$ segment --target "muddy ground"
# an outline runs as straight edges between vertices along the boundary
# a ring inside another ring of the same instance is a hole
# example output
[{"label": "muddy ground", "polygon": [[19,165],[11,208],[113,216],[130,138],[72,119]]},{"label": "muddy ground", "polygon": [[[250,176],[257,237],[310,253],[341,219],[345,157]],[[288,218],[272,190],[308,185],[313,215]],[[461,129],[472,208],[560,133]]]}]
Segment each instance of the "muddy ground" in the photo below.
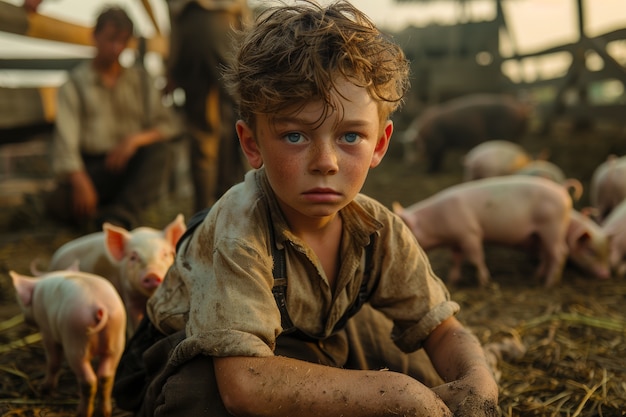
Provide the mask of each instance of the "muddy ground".
[{"label": "muddy ground", "polygon": [[[554,289],[546,290],[533,276],[536,260],[532,255],[510,249],[490,246],[486,248],[486,258],[494,283],[487,288],[477,288],[471,268],[464,269],[464,282],[450,288],[452,297],[463,306],[459,318],[473,329],[483,343],[496,343],[508,337],[520,338],[527,352],[521,357],[504,359],[497,364],[500,377],[500,415],[506,416],[626,416],[626,283],[624,279],[596,281],[568,264],[562,283]],[[20,207],[0,208],[0,416],[71,416],[76,404],[76,387],[72,374],[65,367],[59,391],[51,397],[39,397],[36,386],[43,380],[44,358],[40,341],[16,348],[10,344],[37,332],[20,321],[8,273],[10,269],[27,273],[32,259],[37,256],[45,261],[57,247],[77,235],[74,231],[57,226],[41,216],[38,203],[36,197]],[[594,169],[609,153],[626,154],[626,133],[623,127],[606,126],[583,132],[574,132],[567,125],[556,128],[550,136],[528,135],[521,143],[534,155],[545,149],[550,150],[550,160],[560,165],[568,176],[580,179],[585,187],[585,195],[574,205],[578,208],[588,205],[588,183]],[[364,191],[389,206],[395,200],[407,206],[461,180],[460,151],[448,154],[443,173],[427,176],[421,167],[403,165],[401,147],[395,144],[383,164],[372,172]],[[189,194],[179,193],[169,197],[157,208],[146,214],[145,224],[160,228],[173,219],[176,213],[181,212],[190,218]],[[448,251],[439,249],[428,253],[436,273],[445,278],[450,259]]]}]

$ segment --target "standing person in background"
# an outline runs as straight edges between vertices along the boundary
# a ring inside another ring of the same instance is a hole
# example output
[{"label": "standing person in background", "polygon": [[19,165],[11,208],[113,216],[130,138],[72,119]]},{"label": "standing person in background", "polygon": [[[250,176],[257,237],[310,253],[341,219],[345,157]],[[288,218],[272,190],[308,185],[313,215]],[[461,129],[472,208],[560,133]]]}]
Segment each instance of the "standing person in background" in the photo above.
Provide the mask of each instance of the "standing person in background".
[{"label": "standing person in background", "polygon": [[188,133],[191,137],[190,162],[196,212],[211,205],[229,188],[242,180],[246,169],[240,150],[235,128],[236,114],[234,102],[221,83],[221,70],[229,62],[235,30],[241,29],[249,14],[249,10],[246,0],[167,0],[171,21],[170,53],[168,64],[168,92],[179,86],[185,93],[184,111]]},{"label": "standing person in background", "polygon": [[159,198],[166,189],[171,163],[167,140],[178,134],[179,128],[173,113],[162,104],[160,92],[153,85],[152,79],[142,66],[126,68],[120,64],[119,57],[133,35],[133,23],[125,11],[118,7],[107,7],[98,16],[93,35],[96,53],[93,59],[79,65],[70,72],[69,79],[59,90],[57,100],[57,111],[51,156],[53,169],[58,179],[58,186],[48,200],[46,206],[51,215],[79,226],[98,229],[105,220],[128,229],[138,226],[140,212]]}]

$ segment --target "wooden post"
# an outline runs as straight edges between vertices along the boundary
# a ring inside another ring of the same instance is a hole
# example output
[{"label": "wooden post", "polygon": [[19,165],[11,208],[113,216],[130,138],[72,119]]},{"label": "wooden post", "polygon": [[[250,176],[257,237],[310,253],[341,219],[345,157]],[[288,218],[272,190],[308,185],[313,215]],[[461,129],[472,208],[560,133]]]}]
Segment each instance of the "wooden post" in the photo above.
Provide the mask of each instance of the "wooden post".
[{"label": "wooden post", "polygon": [[[587,85],[583,85],[580,81],[582,75],[586,68],[585,56],[586,50],[586,38],[584,26],[584,12],[582,2],[584,0],[576,0],[578,16],[578,22],[579,38],[577,44],[572,53],[572,61],[567,74],[563,82],[556,95],[552,105],[548,110],[544,118],[540,133],[544,135],[549,133],[553,122],[556,116],[566,112],[566,106],[564,100],[566,92],[571,88],[575,88],[578,94],[579,100],[586,105],[588,102]],[[575,121],[576,128],[584,128],[589,126],[591,120],[587,117]]]}]

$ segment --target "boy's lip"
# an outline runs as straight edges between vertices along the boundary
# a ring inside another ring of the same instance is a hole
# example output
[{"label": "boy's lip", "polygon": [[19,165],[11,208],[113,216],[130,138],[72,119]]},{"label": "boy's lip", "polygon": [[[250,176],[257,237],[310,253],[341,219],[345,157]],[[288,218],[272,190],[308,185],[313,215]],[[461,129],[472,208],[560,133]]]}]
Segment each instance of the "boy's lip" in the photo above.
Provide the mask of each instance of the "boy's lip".
[{"label": "boy's lip", "polygon": [[331,188],[318,187],[316,188],[310,189],[304,192],[304,194],[340,194]]},{"label": "boy's lip", "polygon": [[323,201],[327,201],[331,199],[334,200],[338,198],[342,194],[331,188],[325,188],[319,187],[321,188],[316,188],[310,189],[304,192],[303,191],[303,195],[309,199],[322,202]]}]

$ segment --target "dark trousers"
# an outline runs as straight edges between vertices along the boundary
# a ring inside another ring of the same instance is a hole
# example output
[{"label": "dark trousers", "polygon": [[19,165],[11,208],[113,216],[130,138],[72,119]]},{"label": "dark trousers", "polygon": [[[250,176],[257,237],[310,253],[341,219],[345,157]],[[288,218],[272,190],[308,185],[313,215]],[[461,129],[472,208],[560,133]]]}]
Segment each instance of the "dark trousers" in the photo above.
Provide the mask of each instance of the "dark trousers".
[{"label": "dark trousers", "polygon": [[[350,369],[386,369],[407,374],[430,386],[440,385],[442,381],[423,350],[408,354],[402,353],[390,340],[391,322],[366,304],[359,313],[350,320],[346,329],[334,336],[340,339],[335,345],[344,346],[331,357],[323,348],[324,344],[301,339],[290,336],[278,336],[275,354],[290,357],[314,363]],[[216,381],[212,357],[199,354],[183,362],[177,358],[174,347],[186,337],[183,330],[156,343],[142,355],[151,381],[140,408],[136,415],[142,417],[181,416],[230,416],[222,403]]]},{"label": "dark trousers", "polygon": [[126,169],[119,173],[113,173],[105,169],[105,161],[106,155],[83,155],[85,168],[95,187],[99,197],[98,210],[95,219],[75,219],[72,213],[72,190],[70,182],[62,181],[48,198],[46,204],[48,212],[54,217],[71,224],[82,225],[85,221],[94,220],[97,227],[101,227],[102,222],[107,221],[131,229],[141,225],[140,215],[149,205],[157,202],[162,195],[166,191],[171,169],[171,159],[170,144],[166,142],[160,142],[142,147],[136,153],[129,161]]},{"label": "dark trousers", "polygon": [[185,103],[183,109],[186,120],[188,133],[191,138],[190,147],[190,166],[194,195],[194,203],[195,211],[199,211],[214,204],[217,199],[232,186],[242,181],[248,167],[241,152],[235,126],[236,116],[235,103],[222,84],[221,67],[228,64],[232,49],[234,29],[240,28],[242,16],[226,11],[207,10],[192,1],[181,14],[172,19],[171,38],[170,74],[181,88],[185,91]]}]

